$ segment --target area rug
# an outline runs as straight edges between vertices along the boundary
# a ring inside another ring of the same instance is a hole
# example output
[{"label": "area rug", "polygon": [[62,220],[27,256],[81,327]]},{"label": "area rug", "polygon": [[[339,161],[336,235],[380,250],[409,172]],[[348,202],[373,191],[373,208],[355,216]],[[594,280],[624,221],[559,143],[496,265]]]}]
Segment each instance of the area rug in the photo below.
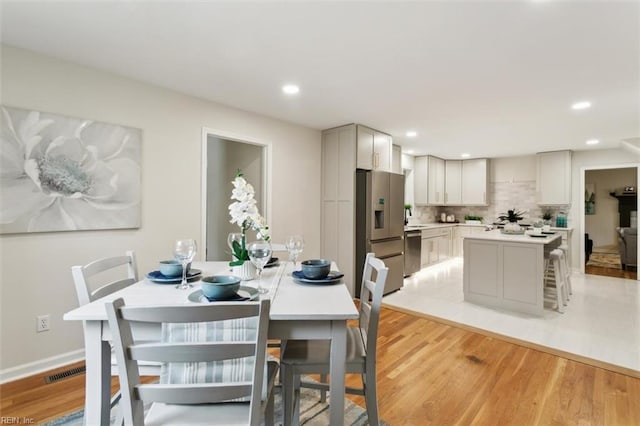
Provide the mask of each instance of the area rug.
[{"label": "area rug", "polygon": [[616,253],[592,253],[586,265],[589,266],[601,267],[615,269],[621,269],[620,255]]},{"label": "area rug", "polygon": [[[302,388],[301,395],[300,424],[310,426],[324,426],[329,425],[329,408],[328,403],[321,403],[318,391]],[[368,425],[366,410],[345,398],[345,425],[360,426]],[[83,410],[79,410],[44,424],[44,426],[81,426],[83,423]],[[283,425],[282,414],[282,403],[280,390],[278,388],[274,398],[276,419],[275,425]],[[111,424],[115,424],[115,417],[112,415]],[[389,426],[386,422],[382,421],[379,424]]]}]

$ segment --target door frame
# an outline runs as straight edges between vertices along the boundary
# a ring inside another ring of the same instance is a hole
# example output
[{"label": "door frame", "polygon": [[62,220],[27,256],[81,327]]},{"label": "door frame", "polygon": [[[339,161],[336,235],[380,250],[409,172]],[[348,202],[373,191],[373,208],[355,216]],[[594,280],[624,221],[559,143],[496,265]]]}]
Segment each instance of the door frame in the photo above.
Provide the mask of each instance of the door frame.
[{"label": "door frame", "polygon": [[[210,136],[218,138],[262,147],[262,183],[261,187],[262,197],[262,201],[259,207],[260,211],[268,223],[271,216],[272,208],[271,192],[272,184],[272,142],[251,136],[234,133],[225,130],[203,127],[202,132],[201,171],[201,238],[203,250],[198,254],[203,260],[206,259],[207,229],[207,201],[208,139]],[[229,186],[229,195],[232,189]]]},{"label": "door frame", "polygon": [[[636,192],[638,192],[638,183],[640,180],[640,164],[636,163],[623,163],[619,164],[593,165],[581,167],[580,180],[580,230],[583,231],[579,234],[580,250],[580,269],[582,274],[585,275],[585,243],[583,235],[586,231],[584,206],[585,204],[585,179],[586,171],[599,170],[629,168],[636,168],[637,176],[635,184],[636,188]],[[637,201],[636,211],[639,211],[638,207],[640,207],[640,198]],[[640,240],[637,241],[638,245],[637,250],[640,249]],[[640,274],[637,275],[637,280],[640,280]]]}]

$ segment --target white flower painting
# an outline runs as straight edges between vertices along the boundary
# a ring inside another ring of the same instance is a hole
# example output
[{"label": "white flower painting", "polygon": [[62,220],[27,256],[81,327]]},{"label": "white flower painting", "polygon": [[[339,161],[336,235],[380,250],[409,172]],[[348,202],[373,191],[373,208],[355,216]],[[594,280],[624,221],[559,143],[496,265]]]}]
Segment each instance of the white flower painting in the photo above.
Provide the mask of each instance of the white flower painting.
[{"label": "white flower painting", "polygon": [[1,114],[0,153],[0,234],[16,233],[83,230],[136,228],[140,227],[140,159],[142,130],[134,128],[41,112],[2,106],[0,110]]}]

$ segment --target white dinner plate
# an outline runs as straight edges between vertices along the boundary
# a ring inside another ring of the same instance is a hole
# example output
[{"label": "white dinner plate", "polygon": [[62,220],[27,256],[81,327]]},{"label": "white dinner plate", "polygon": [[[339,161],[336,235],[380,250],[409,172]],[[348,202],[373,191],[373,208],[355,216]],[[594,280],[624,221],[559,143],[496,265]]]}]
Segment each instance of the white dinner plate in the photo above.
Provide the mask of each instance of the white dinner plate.
[{"label": "white dinner plate", "polygon": [[321,285],[334,284],[340,281],[344,275],[343,273],[336,271],[330,271],[329,275],[325,278],[321,279],[309,279],[305,277],[301,271],[293,271],[292,276],[295,281],[299,283]]},{"label": "white dinner plate", "polygon": [[[180,283],[182,279],[181,275],[176,277],[168,277],[162,274],[159,270],[155,270],[147,273],[146,278],[153,282],[165,284]],[[198,269],[193,268],[188,271],[187,276],[187,281],[193,281],[200,277],[202,271]]]}]

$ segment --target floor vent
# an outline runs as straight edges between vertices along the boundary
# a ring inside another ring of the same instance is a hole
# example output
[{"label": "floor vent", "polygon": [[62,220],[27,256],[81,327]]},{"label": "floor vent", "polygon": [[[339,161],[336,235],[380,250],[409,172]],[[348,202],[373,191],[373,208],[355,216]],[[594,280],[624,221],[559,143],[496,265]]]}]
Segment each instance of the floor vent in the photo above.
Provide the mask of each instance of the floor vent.
[{"label": "floor vent", "polygon": [[85,365],[80,367],[72,368],[73,369],[66,370],[62,372],[47,376],[44,379],[47,384],[53,383],[66,378],[78,375],[85,373],[86,369]]}]

